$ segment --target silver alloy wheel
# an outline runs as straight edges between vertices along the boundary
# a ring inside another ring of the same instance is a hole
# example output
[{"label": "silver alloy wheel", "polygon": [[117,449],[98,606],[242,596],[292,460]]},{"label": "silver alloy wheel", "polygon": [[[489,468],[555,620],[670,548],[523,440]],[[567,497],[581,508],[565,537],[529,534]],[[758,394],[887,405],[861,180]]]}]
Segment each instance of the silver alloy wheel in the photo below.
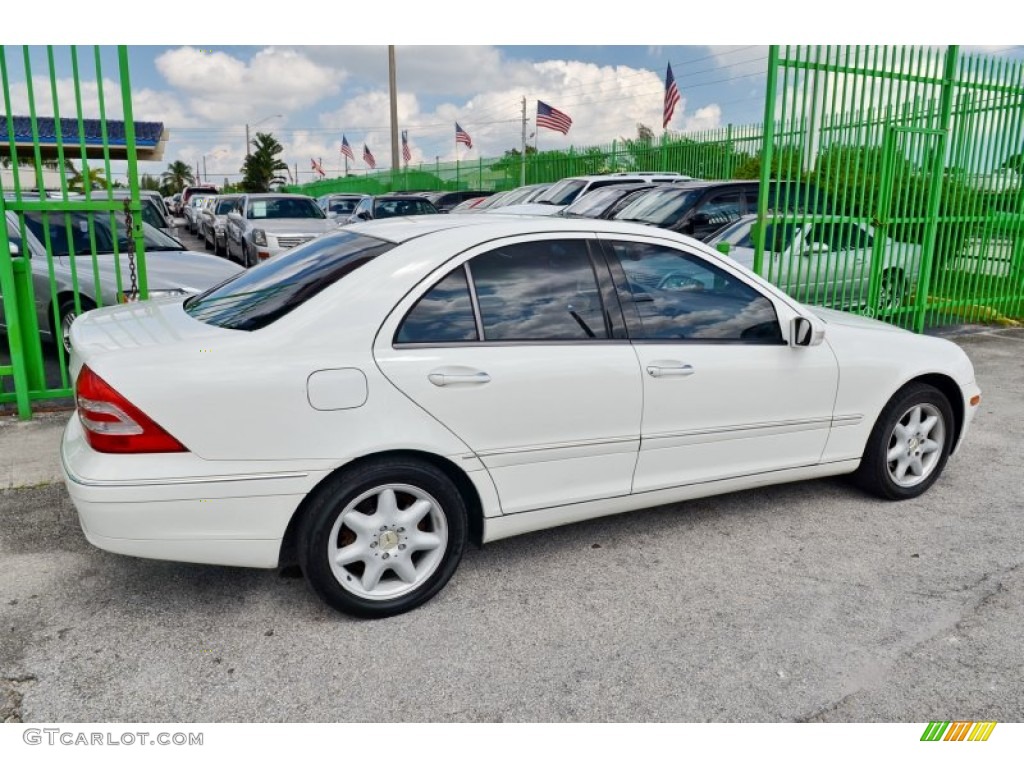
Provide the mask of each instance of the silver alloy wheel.
[{"label": "silver alloy wheel", "polygon": [[889,439],[886,458],[890,478],[896,485],[906,488],[916,486],[930,476],[940,461],[946,438],[945,420],[939,408],[930,403],[922,403],[911,407],[903,414],[894,427]]},{"label": "silver alloy wheel", "polygon": [[429,494],[417,487],[403,484],[386,484],[364,492],[348,504],[334,522],[328,541],[328,558],[334,576],[344,589],[361,598],[372,600],[388,600],[407,594],[422,586],[438,568],[444,557],[448,541],[448,524],[440,504]]},{"label": "silver alloy wheel", "polygon": [[67,354],[71,354],[70,329],[77,316],[76,311],[72,310],[63,315],[60,322],[61,330],[61,341]]}]

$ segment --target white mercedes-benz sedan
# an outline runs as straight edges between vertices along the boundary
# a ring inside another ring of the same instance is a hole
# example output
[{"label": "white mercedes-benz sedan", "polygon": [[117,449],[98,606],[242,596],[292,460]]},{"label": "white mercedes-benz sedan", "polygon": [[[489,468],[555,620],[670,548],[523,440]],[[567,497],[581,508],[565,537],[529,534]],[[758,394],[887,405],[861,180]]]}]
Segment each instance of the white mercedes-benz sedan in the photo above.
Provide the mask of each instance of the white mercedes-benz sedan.
[{"label": "white mercedes-benz sedan", "polygon": [[272,568],[295,557],[313,590],[332,607],[357,616],[380,617],[407,611],[432,598],[452,576],[468,542],[481,543],[598,516],[770,484],[851,473],[867,491],[894,501],[914,497],[929,489],[963,439],[981,398],[971,362],[955,344],[847,314],[803,306],[738,264],[695,240],[647,227],[607,221],[481,215],[392,219],[353,225],[290,250],[195,297],[104,308],[82,315],[71,328],[77,408],[65,431],[61,452],[66,482],[89,542],[115,553],[179,561]]}]

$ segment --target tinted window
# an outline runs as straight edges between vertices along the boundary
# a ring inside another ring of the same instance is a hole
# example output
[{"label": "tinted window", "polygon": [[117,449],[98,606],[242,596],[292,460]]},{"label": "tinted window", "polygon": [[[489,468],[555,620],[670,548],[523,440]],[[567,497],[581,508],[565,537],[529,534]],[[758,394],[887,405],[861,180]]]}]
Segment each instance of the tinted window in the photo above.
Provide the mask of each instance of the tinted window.
[{"label": "tinted window", "polygon": [[697,201],[702,194],[701,190],[683,190],[672,188],[658,188],[642,194],[615,214],[613,218],[618,220],[637,221],[662,226],[670,226],[680,219]]},{"label": "tinted window", "polygon": [[358,201],[358,198],[332,198],[328,204],[328,210],[333,213],[349,213],[353,212]]},{"label": "tinted window", "polygon": [[562,212],[564,216],[589,217],[598,217],[617,201],[621,198],[631,193],[633,188],[609,187],[594,191],[589,191],[580,197]]},{"label": "tinted window", "polygon": [[221,200],[217,201],[215,211],[216,215],[226,215],[237,207],[238,199],[230,199],[226,200]]},{"label": "tinted window", "polygon": [[580,240],[554,240],[518,244],[498,249],[475,257],[470,264],[481,313],[485,340],[492,341],[575,340],[608,337],[602,304],[585,242]]},{"label": "tinted window", "polygon": [[825,244],[831,251],[841,251],[855,249],[866,249],[871,247],[871,237],[858,225],[849,222],[823,223],[814,224],[808,234],[805,242]]},{"label": "tinted window", "polygon": [[693,221],[693,235],[699,237],[705,236],[719,229],[730,222],[736,220],[744,213],[742,192],[738,189],[728,191],[713,195],[699,206],[694,213]]},{"label": "tinted window", "polygon": [[[74,212],[61,215],[52,213],[45,216],[39,211],[25,212],[25,225],[40,242],[45,243],[46,231],[49,231],[51,249],[54,256],[68,256],[73,248],[75,254],[91,253],[89,226],[91,220],[97,253],[114,253],[114,241],[110,224],[110,214],[95,214],[87,212]],[[142,226],[145,252],[184,250],[180,244],[143,220]],[[114,213],[118,252],[125,253],[130,246],[123,212]]]},{"label": "tinted window", "polygon": [[567,205],[575,200],[586,185],[586,181],[566,179],[555,184],[536,199],[537,203],[547,203],[562,206]]},{"label": "tinted window", "polygon": [[248,219],[299,219],[310,218],[321,219],[325,217],[323,212],[312,199],[280,197],[282,198],[250,198],[246,215]]},{"label": "tinted window", "polygon": [[413,343],[475,341],[479,340],[467,281],[464,268],[460,267],[438,283],[419,300],[402,322],[396,337],[397,343]]},{"label": "tinted window", "polygon": [[410,216],[437,213],[437,209],[427,200],[385,200],[378,200],[374,208],[374,218],[387,218],[399,216]]},{"label": "tinted window", "polygon": [[343,231],[316,239],[233,277],[185,303],[185,309],[193,317],[211,325],[242,330],[255,330],[270,324],[364,264],[393,248],[394,244],[349,232]]},{"label": "tinted window", "polygon": [[643,243],[616,242],[609,245],[626,276],[625,301],[631,301],[636,311],[630,315],[639,320],[640,327],[630,335],[639,339],[742,341],[752,343],[783,343],[773,303],[754,289],[703,259],[666,246]]}]

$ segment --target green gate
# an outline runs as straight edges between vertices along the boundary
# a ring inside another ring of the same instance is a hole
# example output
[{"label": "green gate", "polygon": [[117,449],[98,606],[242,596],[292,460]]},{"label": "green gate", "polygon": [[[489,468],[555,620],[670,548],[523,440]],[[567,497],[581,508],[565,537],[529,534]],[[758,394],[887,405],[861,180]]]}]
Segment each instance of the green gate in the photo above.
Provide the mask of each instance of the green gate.
[{"label": "green gate", "polygon": [[[0,75],[6,118],[0,129],[0,155],[7,183],[0,182],[0,287],[3,330],[0,334],[0,403],[15,403],[19,417],[29,418],[34,402],[72,396],[62,329],[69,319],[110,299],[125,300],[148,296],[139,195],[135,130],[126,46],[115,49],[123,123],[108,118],[103,66],[115,52],[98,46],[80,60],[78,47],[64,49],[23,47],[14,57],[0,45]],[[127,160],[128,193],[115,197],[112,178],[112,161]],[[101,253],[96,240],[106,232],[113,254]],[[133,286],[122,285],[123,274],[129,275]],[[73,193],[80,184],[82,195]]]},{"label": "green gate", "polygon": [[[1024,74],[1021,63],[961,52],[958,47],[862,46],[774,46],[770,47],[761,184],[773,194],[761,194],[755,234],[755,270],[808,303],[849,309],[919,331],[927,327],[963,322],[1003,322],[1020,317],[1024,306]],[[767,202],[795,194],[814,204],[770,210]]]}]

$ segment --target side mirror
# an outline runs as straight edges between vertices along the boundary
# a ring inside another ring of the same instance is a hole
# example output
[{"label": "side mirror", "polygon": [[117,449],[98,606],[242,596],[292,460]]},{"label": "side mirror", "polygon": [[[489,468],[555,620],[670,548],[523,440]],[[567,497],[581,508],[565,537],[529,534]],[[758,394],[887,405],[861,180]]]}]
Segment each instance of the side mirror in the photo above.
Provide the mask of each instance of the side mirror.
[{"label": "side mirror", "polygon": [[806,347],[815,346],[821,344],[824,339],[825,333],[824,328],[807,317],[799,316],[791,320],[790,335],[790,345],[794,347]]},{"label": "side mirror", "polygon": [[356,218],[360,220],[367,221],[371,219],[369,211],[362,211],[356,214]]}]

